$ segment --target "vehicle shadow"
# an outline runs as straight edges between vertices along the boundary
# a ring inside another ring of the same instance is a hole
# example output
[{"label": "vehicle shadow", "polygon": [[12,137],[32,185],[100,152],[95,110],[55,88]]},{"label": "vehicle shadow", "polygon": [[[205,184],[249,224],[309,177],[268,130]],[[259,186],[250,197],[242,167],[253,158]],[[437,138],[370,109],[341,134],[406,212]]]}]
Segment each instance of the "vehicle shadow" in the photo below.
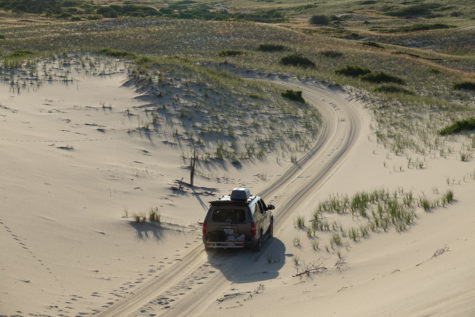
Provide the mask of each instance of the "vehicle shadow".
[{"label": "vehicle shadow", "polygon": [[261,252],[256,252],[252,250],[244,249],[216,249],[207,251],[208,261],[213,267],[220,271],[230,281],[236,283],[244,283],[262,281],[273,279],[279,276],[279,271],[285,263],[286,255],[285,250],[285,246],[282,241],[275,237],[264,242]]}]

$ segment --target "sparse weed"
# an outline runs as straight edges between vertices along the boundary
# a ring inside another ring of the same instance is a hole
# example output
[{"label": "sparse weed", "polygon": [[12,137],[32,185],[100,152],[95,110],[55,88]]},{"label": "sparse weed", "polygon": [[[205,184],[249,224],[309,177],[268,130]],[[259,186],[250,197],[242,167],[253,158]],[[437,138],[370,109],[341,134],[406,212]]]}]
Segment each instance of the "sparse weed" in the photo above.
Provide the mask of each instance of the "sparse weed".
[{"label": "sparse weed", "polygon": [[301,248],[301,242],[300,238],[296,237],[293,239],[293,243],[294,247]]}]

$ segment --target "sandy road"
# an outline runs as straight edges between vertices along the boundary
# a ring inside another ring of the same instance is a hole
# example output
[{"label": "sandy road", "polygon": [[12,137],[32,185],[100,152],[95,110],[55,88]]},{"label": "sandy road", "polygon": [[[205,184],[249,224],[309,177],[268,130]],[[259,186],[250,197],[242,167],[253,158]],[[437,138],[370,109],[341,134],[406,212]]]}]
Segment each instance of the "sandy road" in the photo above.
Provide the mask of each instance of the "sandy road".
[{"label": "sandy road", "polygon": [[[249,251],[237,252],[206,253],[202,245],[198,245],[184,257],[182,261],[171,267],[162,274],[146,283],[132,294],[101,312],[99,316],[134,316],[138,315],[183,316],[200,315],[218,297],[222,290],[234,282],[249,282],[274,278],[279,272],[265,272],[256,264],[255,255]],[[355,105],[341,91],[329,89],[321,85],[288,80],[275,79],[267,81],[293,89],[302,90],[305,100],[318,108],[322,115],[323,123],[317,142],[312,149],[268,187],[260,193],[267,201],[271,200],[277,207],[274,215],[276,232],[282,227],[288,224],[290,215],[307,199],[311,198],[311,194],[317,191],[340,165],[359,135],[360,119]],[[264,244],[262,252],[279,251],[283,246],[278,237]]]}]

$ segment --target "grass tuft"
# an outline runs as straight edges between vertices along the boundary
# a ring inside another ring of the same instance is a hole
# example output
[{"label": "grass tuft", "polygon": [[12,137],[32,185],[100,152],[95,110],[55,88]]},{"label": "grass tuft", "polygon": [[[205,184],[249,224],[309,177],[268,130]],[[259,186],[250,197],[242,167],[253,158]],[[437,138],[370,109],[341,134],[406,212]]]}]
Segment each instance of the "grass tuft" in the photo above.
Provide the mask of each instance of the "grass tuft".
[{"label": "grass tuft", "polygon": [[297,228],[302,230],[305,229],[305,220],[303,216],[297,216],[295,223],[295,224]]}]

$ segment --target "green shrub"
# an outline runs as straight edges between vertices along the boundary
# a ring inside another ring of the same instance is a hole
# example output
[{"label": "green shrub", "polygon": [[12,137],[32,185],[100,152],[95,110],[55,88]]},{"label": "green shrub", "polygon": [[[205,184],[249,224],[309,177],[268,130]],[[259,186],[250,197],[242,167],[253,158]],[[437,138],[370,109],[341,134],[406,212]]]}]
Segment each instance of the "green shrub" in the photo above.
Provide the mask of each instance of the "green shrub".
[{"label": "green shrub", "polygon": [[384,47],[378,43],[371,41],[365,41],[361,43],[363,44],[361,45],[373,47],[380,48],[384,49]]},{"label": "green shrub", "polygon": [[343,56],[343,53],[338,51],[332,50],[325,50],[327,51],[322,51],[321,50],[320,55],[331,58],[338,58]]},{"label": "green shrub", "polygon": [[99,52],[107,56],[109,56],[119,58],[135,58],[135,54],[124,51],[105,48],[99,51]]},{"label": "green shrub", "polygon": [[441,135],[446,135],[460,133],[460,132],[474,130],[475,128],[475,117],[473,118],[457,121],[441,130],[439,133]]},{"label": "green shrub", "polygon": [[397,94],[399,93],[411,95],[414,95],[414,92],[411,91],[402,87],[394,85],[383,85],[374,89],[375,92],[386,93],[393,93]]},{"label": "green shrub", "polygon": [[284,57],[279,61],[282,65],[291,66],[295,66],[315,68],[315,65],[311,60],[304,56],[300,54],[291,54]]},{"label": "green shrub", "polygon": [[444,29],[451,28],[452,26],[445,24],[437,23],[433,23],[435,24],[416,24],[408,26],[401,27],[393,31],[402,32],[412,32],[429,30],[438,29]]},{"label": "green shrub", "polygon": [[278,44],[260,44],[258,48],[256,48],[260,51],[265,52],[274,52],[288,50],[288,49],[286,46]]},{"label": "green shrub", "polygon": [[463,90],[475,90],[475,82],[465,81],[463,82],[459,82],[454,84],[453,87],[454,89]]},{"label": "green shrub", "polygon": [[113,5],[101,7],[97,10],[97,14],[101,15],[106,18],[115,18],[121,16],[141,17],[152,16],[156,16],[160,15],[160,12],[154,8],[147,6],[128,4],[122,5]]},{"label": "green shrub", "polygon": [[288,99],[300,102],[305,102],[302,96],[302,91],[288,90],[286,90],[281,93],[281,94],[283,97]]},{"label": "green shrub", "polygon": [[418,5],[413,5],[399,10],[391,11],[387,12],[387,14],[391,16],[404,17],[428,16],[432,14],[431,7],[427,4],[416,4]]},{"label": "green shrub", "polygon": [[243,51],[230,49],[228,50],[223,50],[218,53],[218,56],[223,57],[235,56],[244,55],[245,53]]},{"label": "green shrub", "polygon": [[34,55],[35,53],[31,51],[27,50],[16,50],[11,53],[6,55],[5,57],[10,58],[22,58]]},{"label": "green shrub", "polygon": [[439,69],[435,68],[430,68],[428,72],[432,74],[440,74],[441,72]]},{"label": "green shrub", "polygon": [[330,18],[324,15],[314,15],[310,18],[309,22],[310,24],[317,25],[328,25],[330,22]]},{"label": "green shrub", "polygon": [[359,77],[363,80],[374,83],[394,83],[402,85],[406,84],[404,80],[398,77],[387,74],[383,72],[377,72],[375,73],[368,73]]},{"label": "green shrub", "polygon": [[360,66],[356,66],[348,65],[344,67],[335,71],[336,74],[344,75],[346,76],[357,77],[363,75],[365,75],[371,73],[370,69],[362,68]]}]

